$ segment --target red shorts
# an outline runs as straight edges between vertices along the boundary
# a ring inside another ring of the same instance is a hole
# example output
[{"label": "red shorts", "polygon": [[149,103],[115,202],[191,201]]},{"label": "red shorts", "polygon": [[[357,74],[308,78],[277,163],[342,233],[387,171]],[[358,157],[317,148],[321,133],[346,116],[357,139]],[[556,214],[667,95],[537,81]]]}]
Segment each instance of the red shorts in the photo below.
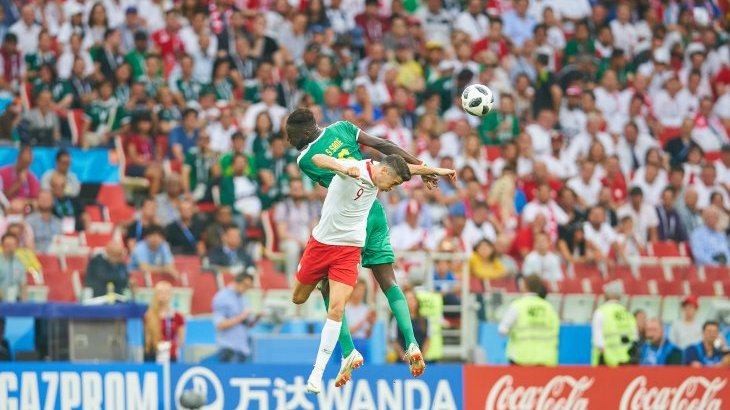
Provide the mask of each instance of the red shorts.
[{"label": "red shorts", "polygon": [[354,287],[357,281],[359,273],[358,268],[360,261],[362,248],[353,246],[341,246],[321,244],[311,236],[304,250],[296,275],[296,279],[303,284],[315,284],[327,276],[331,280]]}]

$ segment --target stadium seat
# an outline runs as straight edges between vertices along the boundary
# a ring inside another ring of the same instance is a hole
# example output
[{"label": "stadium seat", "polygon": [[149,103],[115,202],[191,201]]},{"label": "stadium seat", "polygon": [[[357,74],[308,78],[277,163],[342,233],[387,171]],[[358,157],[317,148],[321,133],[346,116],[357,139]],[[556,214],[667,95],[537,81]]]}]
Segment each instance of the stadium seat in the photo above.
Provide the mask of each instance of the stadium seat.
[{"label": "stadium seat", "polygon": [[257,262],[257,266],[260,280],[260,286],[264,289],[289,289],[289,284],[286,275],[277,271],[273,261],[269,259],[262,259]]},{"label": "stadium seat", "polygon": [[723,292],[726,297],[730,297],[730,280],[728,281],[727,281],[722,282],[722,284]]},{"label": "stadium seat", "polygon": [[573,264],[572,268],[575,278],[587,278],[591,279],[593,278],[600,277],[601,275],[600,271],[598,266],[594,264]]},{"label": "stadium seat", "polygon": [[118,184],[102,184],[97,198],[98,202],[106,206],[109,212],[110,221],[117,224],[126,222],[132,219],[134,215],[134,208],[127,205],[123,187]]},{"label": "stadium seat", "polygon": [[559,294],[553,293],[548,293],[548,294],[545,299],[548,302],[552,305],[558,315],[560,315],[562,307],[563,297],[564,296]]},{"label": "stadium seat", "polygon": [[153,286],[162,281],[168,282],[174,287],[180,287],[184,286],[183,282],[181,277],[175,278],[169,274],[153,272],[149,276],[149,280]]},{"label": "stadium seat", "polygon": [[655,280],[653,279],[650,281],[655,282],[657,291],[659,295],[682,295],[686,294],[683,281],[679,280],[668,281],[666,280]]},{"label": "stadium seat", "polygon": [[640,265],[638,269],[639,275],[639,280],[651,280],[649,279],[658,280],[665,280],[666,278],[664,268],[660,265]]},{"label": "stadium seat", "polygon": [[589,323],[591,320],[596,299],[594,295],[584,295],[570,294],[564,296],[564,299],[562,313],[562,322],[567,323],[580,324]]},{"label": "stadium seat", "polygon": [[650,294],[648,285],[646,281],[642,280],[638,280],[631,278],[627,278],[622,280],[624,291],[629,295],[648,295]]},{"label": "stadium seat", "polygon": [[620,279],[625,281],[628,280],[637,280],[632,270],[629,266],[621,265],[617,265],[610,269],[609,270],[609,278],[614,279]]},{"label": "stadium seat", "polygon": [[704,153],[704,160],[707,162],[713,162],[721,158],[721,151],[709,151]]},{"label": "stadium seat", "polygon": [[484,293],[485,289],[483,280],[479,278],[474,276],[470,276],[469,279],[469,291],[472,293]]},{"label": "stadium seat", "polygon": [[715,307],[716,302],[724,305],[727,299],[723,297],[709,296],[704,297],[699,297],[698,300],[699,307],[697,313],[699,320],[703,322],[707,320],[718,320],[717,313]]},{"label": "stadium seat", "polygon": [[91,222],[106,222],[105,214],[102,207],[95,205],[88,205],[84,208],[84,212],[89,216]]},{"label": "stadium seat", "polygon": [[660,296],[648,295],[638,295],[630,298],[629,303],[629,309],[632,313],[639,309],[645,311],[648,318],[659,318],[661,311],[661,306],[662,300]]},{"label": "stadium seat", "polygon": [[133,271],[129,272],[129,277],[130,283],[134,286],[141,288],[142,287],[146,287],[147,285],[145,278],[143,273],[139,271]]},{"label": "stadium seat", "polygon": [[567,294],[582,294],[586,292],[583,285],[583,279],[575,278],[568,279],[567,278],[562,281],[558,283],[560,293]]},{"label": "stadium seat", "polygon": [[725,281],[730,280],[730,268],[722,266],[703,266],[701,269],[703,270],[706,279],[712,281]]},{"label": "stadium seat", "polygon": [[714,281],[689,281],[690,292],[697,296],[716,296],[716,291],[714,285]]},{"label": "stadium seat", "polygon": [[85,275],[86,270],[89,260],[89,255],[63,255],[61,261],[63,266],[65,270],[72,271],[78,271],[80,274]]},{"label": "stadium seat", "polygon": [[44,270],[44,279],[45,283],[48,288],[48,300],[55,302],[74,302],[77,300],[72,277],[73,273],[65,272],[60,269],[56,271],[48,270],[49,271]]},{"label": "stadium seat", "polygon": [[189,272],[188,275],[190,286],[193,290],[191,302],[191,314],[193,315],[208,314],[212,312],[212,299],[219,288],[218,281],[216,277],[218,274],[211,272]]},{"label": "stadium seat", "polygon": [[82,238],[82,242],[88,247],[92,249],[100,248],[104,248],[114,237],[114,233],[100,233],[84,232]]},{"label": "stadium seat", "polygon": [[45,254],[37,254],[38,259],[42,267],[42,272],[43,270],[44,276],[47,272],[52,273],[57,273],[63,271],[59,257],[55,255]]},{"label": "stadium seat", "polygon": [[682,279],[690,281],[700,281],[705,280],[704,273],[695,265],[692,264],[683,266],[679,265],[675,265],[671,266],[672,276],[676,279]]},{"label": "stadium seat", "polygon": [[515,281],[513,278],[504,278],[502,279],[493,279],[487,281],[487,287],[491,290],[499,290],[509,292],[517,292],[517,289]]},{"label": "stadium seat", "polygon": [[661,258],[666,257],[681,257],[680,251],[678,246],[676,242],[672,241],[657,241],[649,244],[649,255]]},{"label": "stadium seat", "polygon": [[682,297],[678,296],[664,296],[662,300],[662,309],[661,318],[662,322],[666,323],[670,323],[676,320],[680,317],[681,309],[681,303]]},{"label": "stadium seat", "polygon": [[490,161],[492,161],[496,159],[501,157],[502,153],[502,150],[500,146],[485,146],[485,151],[486,159]]}]

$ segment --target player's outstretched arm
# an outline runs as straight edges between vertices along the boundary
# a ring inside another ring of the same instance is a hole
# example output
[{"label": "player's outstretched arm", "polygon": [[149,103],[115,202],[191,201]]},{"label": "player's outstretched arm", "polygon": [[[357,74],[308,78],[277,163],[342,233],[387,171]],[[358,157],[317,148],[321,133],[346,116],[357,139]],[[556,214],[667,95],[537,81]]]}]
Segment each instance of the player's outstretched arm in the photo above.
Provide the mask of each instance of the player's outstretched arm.
[{"label": "player's outstretched arm", "polygon": [[346,162],[338,160],[332,157],[322,154],[317,154],[312,157],[313,164],[323,169],[327,169],[340,174],[347,175],[354,178],[358,178],[360,175],[359,169],[353,166],[349,166]]},{"label": "player's outstretched arm", "polygon": [[409,169],[411,174],[415,175],[428,176],[446,176],[455,181],[456,179],[456,171],[452,169],[442,168],[433,168],[422,165],[418,165],[408,164]]},{"label": "player's outstretched arm", "polygon": [[[388,140],[370,135],[360,129],[357,139],[359,143],[374,149],[385,155],[397,155],[403,158],[408,164],[418,165],[423,164],[419,159],[402,148]],[[437,181],[434,179],[432,174],[424,174],[422,176],[426,185],[430,189],[435,187]]]}]

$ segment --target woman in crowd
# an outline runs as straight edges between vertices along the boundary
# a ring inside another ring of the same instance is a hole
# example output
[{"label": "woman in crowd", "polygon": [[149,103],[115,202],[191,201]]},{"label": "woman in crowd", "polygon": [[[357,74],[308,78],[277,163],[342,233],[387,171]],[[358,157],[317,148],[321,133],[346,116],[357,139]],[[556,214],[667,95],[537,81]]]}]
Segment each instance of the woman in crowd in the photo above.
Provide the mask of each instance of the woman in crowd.
[{"label": "woman in crowd", "polygon": [[185,319],[183,315],[173,309],[171,305],[171,296],[172,286],[169,282],[161,281],[155,287],[155,291],[144,318],[145,347],[144,351],[145,361],[163,361],[169,358],[169,362],[176,362],[179,356],[179,350],[183,345],[185,337]]}]

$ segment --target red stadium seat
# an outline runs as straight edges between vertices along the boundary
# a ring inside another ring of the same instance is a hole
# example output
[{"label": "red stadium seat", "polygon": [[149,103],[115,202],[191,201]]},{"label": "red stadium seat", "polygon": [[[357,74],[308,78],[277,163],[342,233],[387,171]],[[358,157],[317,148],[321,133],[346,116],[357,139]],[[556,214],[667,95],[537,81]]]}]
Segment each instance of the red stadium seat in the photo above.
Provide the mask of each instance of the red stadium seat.
[{"label": "red stadium seat", "polygon": [[485,289],[483,280],[479,278],[474,276],[470,276],[469,279],[469,289],[471,293],[484,293]]},{"label": "red stadium seat", "polygon": [[162,273],[150,273],[150,279],[153,286],[160,282],[165,281],[170,283],[174,287],[182,287],[183,285],[180,277],[177,279],[172,276],[168,274]]},{"label": "red stadium seat", "polygon": [[662,147],[664,147],[668,141],[674,138],[679,136],[681,132],[681,128],[664,128],[660,134],[659,137],[659,142]]},{"label": "red stadium seat", "polygon": [[624,291],[629,295],[646,295],[650,294],[648,284],[645,280],[627,279],[623,280]]},{"label": "red stadium seat", "polygon": [[678,257],[682,256],[680,252],[679,248],[676,242],[672,241],[659,241],[655,242],[651,242],[649,248],[650,252],[650,256],[660,257]]},{"label": "red stadium seat", "polygon": [[485,146],[485,152],[487,160],[492,161],[502,156],[502,151],[501,147],[497,146]]},{"label": "red stadium seat", "polygon": [[663,267],[660,265],[639,265],[639,276],[641,280],[646,280],[650,279],[659,280],[665,280],[665,275]]},{"label": "red stadium seat", "polygon": [[669,281],[665,280],[655,280],[658,294],[663,296],[670,295],[684,295],[685,293],[682,280]]},{"label": "red stadium seat", "polygon": [[85,274],[86,270],[89,260],[89,256],[85,255],[64,255],[63,258],[64,266],[67,271],[77,271]]},{"label": "red stadium seat", "polygon": [[728,281],[722,282],[722,284],[723,292],[726,297],[730,297],[730,280]]},{"label": "red stadium seat", "polygon": [[93,205],[89,205],[84,208],[85,213],[89,216],[91,222],[105,222],[106,218],[101,206]]},{"label": "red stadium seat", "polygon": [[697,266],[693,265],[676,265],[671,267],[672,274],[675,279],[682,279],[692,281],[698,281],[703,280],[699,273]]},{"label": "red stadium seat", "polygon": [[721,151],[709,151],[704,153],[704,160],[707,162],[713,162],[721,158]]},{"label": "red stadium seat", "polygon": [[144,276],[145,276],[143,272],[139,271],[133,271],[129,272],[129,279],[131,284],[139,288],[146,287],[147,287],[147,284]]},{"label": "red stadium seat", "polygon": [[62,271],[61,262],[59,258],[55,255],[43,254],[38,254],[37,256],[42,268],[43,273],[51,273],[55,274]]},{"label": "red stadium seat", "polygon": [[609,270],[609,276],[613,279],[620,279],[625,281],[630,280],[636,280],[632,271],[630,267],[621,265],[618,265],[613,267],[613,268]]},{"label": "red stadium seat", "polygon": [[83,239],[86,246],[93,249],[96,248],[103,248],[113,239],[114,233],[101,233],[83,232]]},{"label": "red stadium seat", "polygon": [[598,268],[595,264],[573,264],[573,270],[575,277],[580,278],[587,278],[591,279],[602,276]]},{"label": "red stadium seat", "polygon": [[262,259],[257,262],[257,266],[259,275],[261,288],[265,290],[272,289],[289,289],[289,284],[286,275],[277,271],[272,261],[268,259]]},{"label": "red stadium seat", "polygon": [[581,294],[585,293],[582,282],[582,279],[572,278],[567,278],[562,281],[558,283],[560,293],[565,294]]},{"label": "red stadium seat", "polygon": [[706,279],[710,281],[725,281],[730,280],[730,268],[722,266],[704,266],[703,268],[705,275]]},{"label": "red stadium seat", "polygon": [[106,206],[109,211],[110,222],[117,224],[126,222],[132,219],[134,215],[134,208],[127,205],[125,194],[122,186],[117,184],[102,184],[97,199],[98,202]]},{"label": "red stadium seat", "polygon": [[56,271],[48,270],[43,273],[45,285],[48,287],[48,301],[61,302],[76,302],[76,297],[71,272],[65,272],[60,269]]},{"label": "red stadium seat", "polygon": [[716,292],[714,286],[714,282],[710,281],[690,281],[689,284],[691,293],[698,296],[715,296]]},{"label": "red stadium seat", "polygon": [[212,312],[212,300],[218,289],[218,285],[215,272],[191,272],[189,275],[190,286],[193,290],[191,305],[191,314],[195,315],[204,314],[208,314]]},{"label": "red stadium seat", "polygon": [[493,279],[488,281],[488,286],[491,290],[498,289],[508,292],[517,292],[516,284],[514,279],[510,278],[504,278],[502,279]]}]

